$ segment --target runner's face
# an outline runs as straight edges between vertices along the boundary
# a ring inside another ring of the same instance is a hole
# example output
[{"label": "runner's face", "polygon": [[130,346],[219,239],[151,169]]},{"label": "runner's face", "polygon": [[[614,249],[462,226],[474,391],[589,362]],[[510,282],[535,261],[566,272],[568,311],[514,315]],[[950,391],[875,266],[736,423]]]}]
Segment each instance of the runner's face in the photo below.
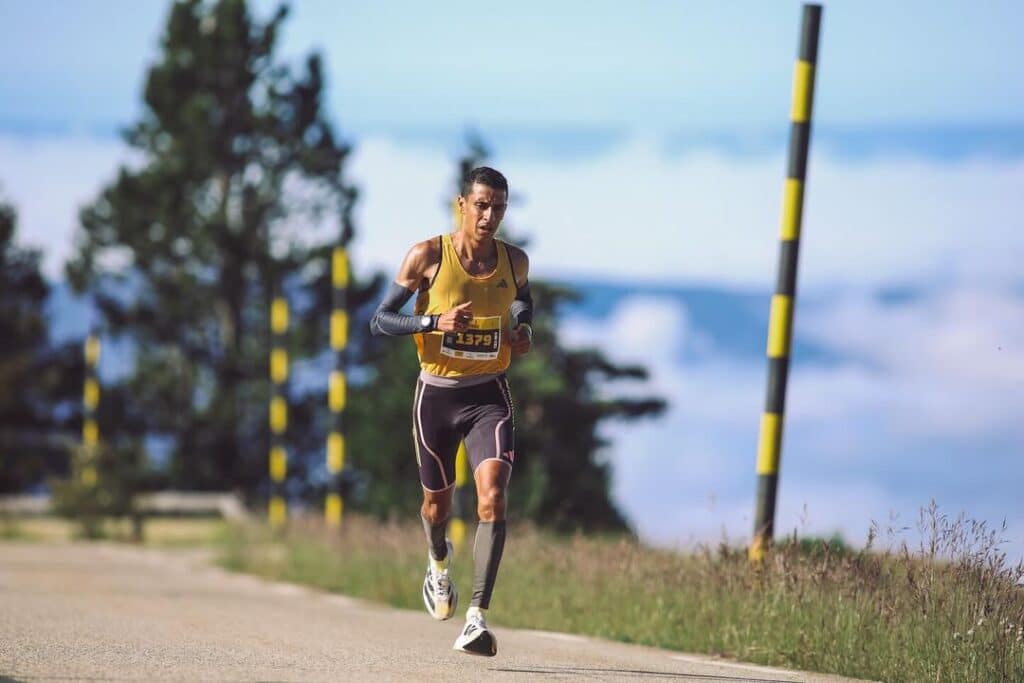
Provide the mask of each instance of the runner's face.
[{"label": "runner's face", "polygon": [[458,198],[463,217],[462,224],[463,229],[469,231],[477,240],[493,237],[497,231],[504,216],[507,206],[507,197],[505,192],[479,183],[474,183],[471,191],[467,196]]}]

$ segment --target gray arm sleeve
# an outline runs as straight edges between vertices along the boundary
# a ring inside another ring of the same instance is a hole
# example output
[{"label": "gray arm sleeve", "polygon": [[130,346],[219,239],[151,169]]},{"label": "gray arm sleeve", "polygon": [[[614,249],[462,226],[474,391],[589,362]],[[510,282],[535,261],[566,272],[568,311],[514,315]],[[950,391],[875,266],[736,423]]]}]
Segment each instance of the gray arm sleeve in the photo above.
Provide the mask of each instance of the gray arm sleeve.
[{"label": "gray arm sleeve", "polygon": [[510,316],[513,328],[517,327],[522,324],[527,324],[532,323],[533,303],[529,282],[517,287],[516,297],[510,308]]},{"label": "gray arm sleeve", "polygon": [[432,324],[426,328],[421,324],[421,316],[407,315],[399,312],[415,292],[392,282],[384,298],[378,307],[370,322],[371,333],[376,336],[399,336],[431,331],[436,324],[436,319],[432,318]]}]

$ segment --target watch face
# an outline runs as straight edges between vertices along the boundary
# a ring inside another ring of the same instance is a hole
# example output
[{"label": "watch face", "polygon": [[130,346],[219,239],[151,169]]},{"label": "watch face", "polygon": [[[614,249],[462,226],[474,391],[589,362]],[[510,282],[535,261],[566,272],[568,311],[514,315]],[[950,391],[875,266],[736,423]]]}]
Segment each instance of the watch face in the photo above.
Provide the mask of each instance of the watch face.
[{"label": "watch face", "polygon": [[427,315],[422,316],[420,321],[422,326],[425,328],[428,328],[432,326],[432,321],[431,316]]}]

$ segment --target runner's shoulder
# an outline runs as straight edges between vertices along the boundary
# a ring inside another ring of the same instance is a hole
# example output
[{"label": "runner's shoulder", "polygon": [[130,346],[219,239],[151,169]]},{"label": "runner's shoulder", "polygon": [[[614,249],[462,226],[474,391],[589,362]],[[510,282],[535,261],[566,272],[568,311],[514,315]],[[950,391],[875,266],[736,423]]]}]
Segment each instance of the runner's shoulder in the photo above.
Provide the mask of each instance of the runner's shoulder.
[{"label": "runner's shoulder", "polygon": [[526,252],[521,248],[505,241],[511,263],[512,269],[516,276],[518,284],[523,284],[527,277],[529,269],[529,259]]},{"label": "runner's shoulder", "polygon": [[416,266],[419,272],[423,272],[440,262],[441,258],[441,249],[440,240],[437,236],[418,242],[411,247],[406,258],[407,262]]}]

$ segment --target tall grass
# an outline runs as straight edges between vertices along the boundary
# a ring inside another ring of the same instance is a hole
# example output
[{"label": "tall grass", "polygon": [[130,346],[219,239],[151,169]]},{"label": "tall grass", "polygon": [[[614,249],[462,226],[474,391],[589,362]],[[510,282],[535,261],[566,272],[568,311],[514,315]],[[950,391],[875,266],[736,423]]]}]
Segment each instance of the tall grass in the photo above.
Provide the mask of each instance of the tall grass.
[{"label": "tall grass", "polygon": [[[933,506],[921,512],[922,541],[914,546],[872,529],[868,548],[854,553],[841,544],[790,539],[779,542],[762,565],[751,565],[742,549],[724,545],[683,554],[649,548],[628,538],[557,537],[520,525],[511,530],[490,615],[497,625],[566,631],[754,662],[887,681],[1024,681],[1024,565],[1008,566],[998,546],[1003,531],[962,517],[948,518]],[[425,542],[418,524],[385,524],[349,517],[342,535],[329,536],[314,522],[295,524],[287,538],[276,540],[255,526],[225,539],[223,564],[228,567],[420,610],[419,592],[425,560]],[[465,549],[456,558],[455,579],[466,597],[471,583],[471,558]]]}]

